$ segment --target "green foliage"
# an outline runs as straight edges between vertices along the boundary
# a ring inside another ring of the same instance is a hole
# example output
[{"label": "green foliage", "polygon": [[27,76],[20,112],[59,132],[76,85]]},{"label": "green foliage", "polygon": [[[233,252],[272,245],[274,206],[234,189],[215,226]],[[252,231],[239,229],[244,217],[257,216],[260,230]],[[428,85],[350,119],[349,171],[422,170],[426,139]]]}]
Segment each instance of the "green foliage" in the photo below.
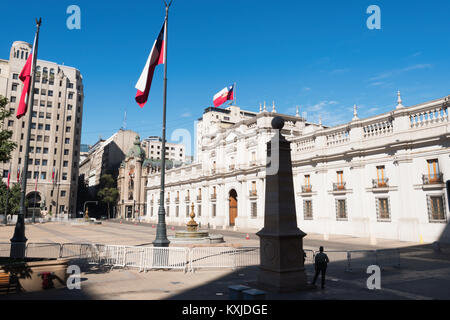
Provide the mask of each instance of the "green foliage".
[{"label": "green foliage", "polygon": [[6,105],[8,104],[8,100],[4,97],[0,95],[0,162],[8,162],[11,157],[11,153],[15,148],[17,146],[16,143],[12,142],[10,139],[13,133],[11,130],[3,130],[3,120],[11,116],[11,112],[6,110]]},{"label": "green foliage", "polygon": [[113,178],[111,174],[106,174],[101,176],[100,181],[100,189],[97,195],[100,201],[107,204],[108,208],[108,216],[110,213],[110,204],[116,203],[119,195],[119,193],[116,186],[116,183]]},{"label": "green foliage", "polygon": [[[18,214],[20,210],[20,206],[21,190],[20,186],[17,182],[16,184],[10,184],[10,188],[8,198],[8,207],[7,214],[12,214],[10,215]],[[5,212],[6,201],[7,189],[7,185],[0,180],[0,214],[4,214]]]}]

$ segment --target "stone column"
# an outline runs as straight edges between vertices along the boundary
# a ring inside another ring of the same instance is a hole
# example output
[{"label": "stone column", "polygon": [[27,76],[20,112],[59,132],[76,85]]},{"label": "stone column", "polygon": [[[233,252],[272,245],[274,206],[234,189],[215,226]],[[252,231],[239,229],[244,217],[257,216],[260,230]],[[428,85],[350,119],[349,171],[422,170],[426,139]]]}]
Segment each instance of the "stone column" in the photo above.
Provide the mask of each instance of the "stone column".
[{"label": "stone column", "polygon": [[[306,234],[297,227],[296,211],[291,159],[290,144],[281,134],[276,134],[267,145],[267,153],[271,160],[266,167],[267,177],[266,175],[265,205],[264,228],[257,233],[260,238],[260,254],[261,260],[257,280],[259,286],[267,291],[286,292],[298,291],[306,288],[307,283],[303,260],[303,238]],[[284,125],[284,120],[280,117],[275,117],[272,121],[272,127],[280,132]],[[278,170],[273,172],[269,171],[270,166],[277,167],[275,160],[277,150],[279,157]],[[275,148],[277,141],[279,145],[279,151]]]}]

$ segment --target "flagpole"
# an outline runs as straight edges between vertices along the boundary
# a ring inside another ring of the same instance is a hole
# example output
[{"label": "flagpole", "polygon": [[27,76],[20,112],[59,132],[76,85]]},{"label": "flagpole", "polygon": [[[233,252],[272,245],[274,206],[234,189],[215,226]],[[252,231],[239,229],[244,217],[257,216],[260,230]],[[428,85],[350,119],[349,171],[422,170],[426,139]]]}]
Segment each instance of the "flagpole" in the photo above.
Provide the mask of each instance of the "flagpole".
[{"label": "flagpole", "polygon": [[234,104],[236,107],[237,103],[237,97],[236,92],[237,94],[236,85],[236,81],[234,84],[234,90],[233,88],[234,92],[233,94],[234,96]]},{"label": "flagpole", "polygon": [[9,183],[11,175],[11,162],[10,164],[10,169],[9,167],[7,186],[6,195],[5,212],[3,220],[3,222],[6,226],[7,222],[7,213],[8,209],[9,191]]},{"label": "flagpole", "polygon": [[168,247],[170,243],[167,237],[167,230],[165,220],[164,198],[165,186],[165,156],[166,152],[165,148],[166,136],[166,113],[167,91],[167,50],[168,28],[168,18],[169,8],[172,2],[171,0],[169,4],[165,3],[166,10],[165,21],[164,44],[164,61],[163,104],[163,114],[162,137],[161,178],[160,197],[160,201],[158,213],[158,221],[155,240],[153,242],[154,247]]},{"label": "flagpole", "polygon": [[25,154],[23,171],[25,172],[21,181],[22,185],[21,190],[20,208],[14,232],[13,238],[10,239],[11,245],[10,258],[24,258],[25,254],[25,246],[27,239],[25,236],[25,224],[24,220],[25,212],[25,202],[27,181],[28,163],[29,159],[30,139],[31,132],[32,112],[34,98],[35,78],[35,73],[37,57],[38,48],[39,32],[42,20],[40,17],[38,21],[36,18],[36,36],[33,51],[34,49],[32,60],[31,87],[29,95],[30,96],[27,102],[28,122],[25,150]]}]

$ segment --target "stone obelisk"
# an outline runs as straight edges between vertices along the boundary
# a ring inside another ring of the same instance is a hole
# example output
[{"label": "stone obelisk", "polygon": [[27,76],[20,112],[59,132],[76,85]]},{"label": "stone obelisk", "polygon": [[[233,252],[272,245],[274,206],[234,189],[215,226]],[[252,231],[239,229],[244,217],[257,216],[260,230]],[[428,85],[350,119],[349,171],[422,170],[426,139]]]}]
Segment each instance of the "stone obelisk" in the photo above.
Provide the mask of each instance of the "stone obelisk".
[{"label": "stone obelisk", "polygon": [[303,237],[307,235],[297,227],[296,211],[290,148],[290,143],[282,136],[281,131],[284,125],[284,120],[280,117],[275,117],[272,121],[272,127],[277,132],[267,144],[267,151],[268,161],[266,169],[265,211],[264,222],[264,228],[257,233],[260,238],[260,265],[257,277],[258,286],[267,291],[284,292],[298,291],[306,288],[307,284],[303,258]]}]

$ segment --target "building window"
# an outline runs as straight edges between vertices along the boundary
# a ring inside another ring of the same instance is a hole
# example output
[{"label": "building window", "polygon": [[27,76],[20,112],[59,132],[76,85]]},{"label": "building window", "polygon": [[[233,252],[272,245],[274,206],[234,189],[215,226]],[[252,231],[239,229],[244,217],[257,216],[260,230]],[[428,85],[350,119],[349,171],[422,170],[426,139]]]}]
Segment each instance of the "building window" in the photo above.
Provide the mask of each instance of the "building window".
[{"label": "building window", "polygon": [[216,217],[216,205],[214,202],[212,205],[212,217]]},{"label": "building window", "polygon": [[443,194],[437,195],[427,195],[427,202],[428,210],[429,222],[444,223],[448,222],[447,221],[445,209],[445,199]]},{"label": "building window", "polygon": [[198,208],[197,211],[198,214],[196,215],[199,217],[201,217],[201,205],[200,204],[196,207]]},{"label": "building window", "polygon": [[46,172],[41,172],[41,180],[46,180]]},{"label": "building window", "polygon": [[303,202],[304,220],[311,220],[313,219],[313,215],[312,200],[304,200]]},{"label": "building window", "polygon": [[428,177],[429,183],[435,183],[439,181],[440,181],[440,173],[438,159],[434,159],[430,160],[427,160],[428,173]]},{"label": "building window", "polygon": [[186,205],[186,217],[189,217],[190,214],[189,209],[189,205]]},{"label": "building window", "polygon": [[45,130],[48,131],[50,131],[50,124],[46,124],[45,126]]},{"label": "building window", "polygon": [[251,202],[251,218],[257,218],[257,202]]},{"label": "building window", "polygon": [[67,180],[67,173],[62,173],[62,180]]},{"label": "building window", "polygon": [[347,213],[346,199],[336,199],[336,219],[339,220],[348,220]]},{"label": "building window", "polygon": [[169,212],[170,207],[168,206],[166,206],[166,216],[169,217],[170,211]]},{"label": "building window", "polygon": [[66,195],[66,191],[62,190],[60,194],[61,197],[65,197]]},{"label": "building window", "polygon": [[391,220],[390,213],[390,205],[389,198],[385,197],[386,198],[376,198],[376,204],[377,220],[381,222],[385,221],[389,221]]},{"label": "building window", "polygon": [[176,217],[179,217],[179,206],[176,206]]},{"label": "building window", "polygon": [[13,91],[17,91],[18,84],[14,83],[13,82],[11,90]]}]

